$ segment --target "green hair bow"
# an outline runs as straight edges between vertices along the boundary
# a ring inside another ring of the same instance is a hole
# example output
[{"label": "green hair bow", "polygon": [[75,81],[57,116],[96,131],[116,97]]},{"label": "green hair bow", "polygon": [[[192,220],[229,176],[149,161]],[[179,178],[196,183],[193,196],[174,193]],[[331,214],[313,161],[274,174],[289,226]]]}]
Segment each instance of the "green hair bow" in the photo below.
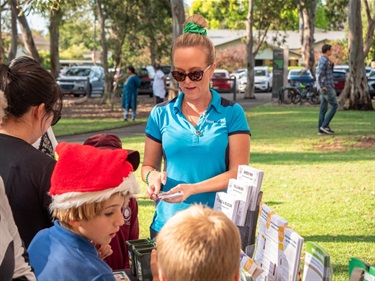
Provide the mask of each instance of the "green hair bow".
[{"label": "green hair bow", "polygon": [[207,30],[198,25],[193,22],[188,22],[183,30],[183,33],[195,33],[200,34],[206,36],[207,36]]}]

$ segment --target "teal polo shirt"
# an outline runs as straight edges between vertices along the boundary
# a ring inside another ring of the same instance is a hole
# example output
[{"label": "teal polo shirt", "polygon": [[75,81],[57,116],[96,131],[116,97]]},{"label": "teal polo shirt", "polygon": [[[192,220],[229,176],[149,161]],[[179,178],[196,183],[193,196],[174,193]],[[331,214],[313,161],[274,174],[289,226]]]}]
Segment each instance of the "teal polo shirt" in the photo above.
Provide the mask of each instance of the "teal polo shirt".
[{"label": "teal polo shirt", "polygon": [[[167,181],[162,191],[167,191],[181,183],[187,183],[192,184],[206,180],[227,171],[229,166],[229,136],[233,134],[250,134],[250,130],[242,107],[238,104],[222,98],[216,91],[211,90],[212,99],[206,111],[200,118],[196,126],[192,125],[183,114],[181,109],[184,94],[180,93],[175,99],[156,105],[150,113],[145,132],[147,137],[162,144],[164,163],[164,169],[167,173]],[[192,203],[200,203],[213,208],[216,192],[208,192],[190,196],[182,203],[168,203],[161,200],[157,206],[152,227],[156,231],[160,231],[165,222],[178,211],[188,208]]]}]

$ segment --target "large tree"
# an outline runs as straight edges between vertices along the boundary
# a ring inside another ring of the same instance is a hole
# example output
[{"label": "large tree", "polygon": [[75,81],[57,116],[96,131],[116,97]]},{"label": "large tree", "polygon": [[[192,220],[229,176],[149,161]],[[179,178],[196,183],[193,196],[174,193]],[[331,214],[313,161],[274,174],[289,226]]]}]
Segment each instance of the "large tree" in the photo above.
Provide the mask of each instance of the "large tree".
[{"label": "large tree", "polygon": [[[173,33],[171,45],[173,45],[174,41],[176,40],[178,36],[182,34],[183,29],[182,27],[185,21],[185,12],[184,7],[183,0],[171,0],[172,23],[172,35]],[[174,79],[170,79],[170,88],[168,97],[171,99],[177,96],[178,92],[178,83]],[[173,69],[173,60],[171,57],[171,69]]]},{"label": "large tree", "polygon": [[315,69],[314,46],[314,36],[315,20],[316,12],[317,0],[311,0],[307,1],[301,0],[299,4],[300,24],[301,51],[303,64],[304,67],[310,70],[315,78]]},{"label": "large tree", "polygon": [[[284,24],[282,15],[285,15],[285,11],[290,11],[296,7],[296,3],[294,0],[284,1],[272,0],[268,1],[254,0],[248,0],[248,12],[246,25],[247,33],[247,39],[246,43],[247,47],[247,86],[245,92],[244,98],[255,98],[254,93],[254,73],[255,57],[265,42],[266,40],[268,31],[277,27],[279,31],[286,28]],[[274,43],[276,44],[280,44],[279,40],[275,36]],[[254,34],[253,30],[258,31]]]},{"label": "large tree", "polygon": [[11,9],[11,42],[8,55],[8,63],[16,57],[18,40],[18,35],[17,20],[17,16]]},{"label": "large tree", "polygon": [[[296,0],[289,0],[285,1],[273,0],[266,1],[258,0],[241,1],[237,0],[223,0],[211,1],[195,0],[192,4],[190,12],[202,14],[208,20],[210,29],[220,28],[241,29],[246,28],[247,34],[246,43],[247,49],[246,62],[246,66],[248,70],[247,85],[244,98],[254,98],[254,74],[253,70],[255,63],[255,57],[260,50],[264,47],[267,36],[269,30],[274,29],[282,30],[283,29],[296,27],[291,19],[295,18],[293,12],[297,7]],[[280,42],[279,38],[283,39],[283,36],[276,36],[274,42],[277,46]]]},{"label": "large tree", "polygon": [[49,26],[50,38],[50,53],[51,71],[52,75],[56,78],[57,78],[60,72],[60,66],[59,45],[59,29],[63,14],[62,10],[60,6],[57,6],[53,9],[51,9],[50,14],[50,22]]},{"label": "large tree", "polygon": [[340,95],[340,108],[343,107],[349,97],[349,109],[358,110],[373,110],[371,99],[368,90],[367,78],[365,72],[365,58],[374,39],[375,19],[375,10],[373,17],[372,15],[367,0],[363,0],[369,26],[365,38],[365,44],[363,38],[363,30],[361,14],[361,1],[355,0],[349,0],[348,33],[349,69],[349,73],[347,78],[347,82],[344,89]]},{"label": "large tree", "polygon": [[21,29],[22,35],[22,37],[26,51],[29,55],[39,62],[41,62],[41,58],[40,57],[33,38],[31,30],[29,26],[24,12],[22,8],[18,3],[17,0],[8,0],[11,7],[12,11],[16,16],[17,14],[17,19]]}]

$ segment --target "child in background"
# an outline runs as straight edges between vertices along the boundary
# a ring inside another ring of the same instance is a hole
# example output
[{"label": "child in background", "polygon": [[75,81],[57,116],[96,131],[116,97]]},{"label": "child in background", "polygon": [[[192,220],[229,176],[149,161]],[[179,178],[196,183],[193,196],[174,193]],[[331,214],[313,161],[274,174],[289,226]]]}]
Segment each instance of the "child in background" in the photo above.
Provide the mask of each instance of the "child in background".
[{"label": "child in background", "polygon": [[240,266],[241,240],[239,231],[236,225],[222,213],[200,205],[194,205],[186,209],[175,214],[164,226],[156,237],[157,250],[153,250],[151,257],[151,264],[153,275],[153,281],[160,281],[187,280],[202,281],[212,280],[221,281],[239,281],[239,276]]},{"label": "child in background", "polygon": [[128,205],[129,198],[138,191],[138,188],[132,166],[127,160],[128,154],[126,150],[104,150],[87,145],[60,143],[56,148],[58,160],[52,175],[50,194],[52,201],[50,208],[55,221],[52,227],[41,231],[34,237],[29,248],[30,264],[34,269],[37,280],[78,280],[115,280],[112,270],[104,261],[99,258],[97,250],[93,244],[107,245],[116,234],[124,223],[122,209]]},{"label": "child in background", "polygon": [[[129,205],[123,209],[124,223],[115,237],[111,240],[110,245],[113,253],[104,259],[104,260],[113,270],[128,269],[129,267],[128,247],[126,243],[127,240],[139,240],[138,204],[135,197],[131,197],[129,201]],[[84,145],[89,145],[103,149],[122,149],[122,142],[118,136],[111,134],[98,134],[88,138],[84,143]],[[138,151],[130,150],[126,150],[128,154],[127,161],[131,163],[134,171],[136,171],[140,162],[140,155]]]}]

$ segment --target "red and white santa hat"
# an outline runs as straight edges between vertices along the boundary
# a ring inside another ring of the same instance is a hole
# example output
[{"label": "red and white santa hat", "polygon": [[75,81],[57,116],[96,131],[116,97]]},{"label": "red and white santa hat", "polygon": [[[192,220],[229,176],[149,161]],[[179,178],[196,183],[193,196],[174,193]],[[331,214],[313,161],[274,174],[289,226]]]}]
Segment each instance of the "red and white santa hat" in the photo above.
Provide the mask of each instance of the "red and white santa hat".
[{"label": "red and white santa hat", "polygon": [[131,163],[127,161],[128,152],[123,149],[110,150],[97,148],[90,145],[73,144],[61,142],[57,145],[56,152],[58,155],[58,159],[51,177],[51,183],[50,194],[52,201],[50,208],[52,210],[58,209],[62,210],[83,205],[87,203],[106,201],[112,194],[121,193],[125,195],[130,196],[139,192],[139,188],[133,171],[133,167]]}]

